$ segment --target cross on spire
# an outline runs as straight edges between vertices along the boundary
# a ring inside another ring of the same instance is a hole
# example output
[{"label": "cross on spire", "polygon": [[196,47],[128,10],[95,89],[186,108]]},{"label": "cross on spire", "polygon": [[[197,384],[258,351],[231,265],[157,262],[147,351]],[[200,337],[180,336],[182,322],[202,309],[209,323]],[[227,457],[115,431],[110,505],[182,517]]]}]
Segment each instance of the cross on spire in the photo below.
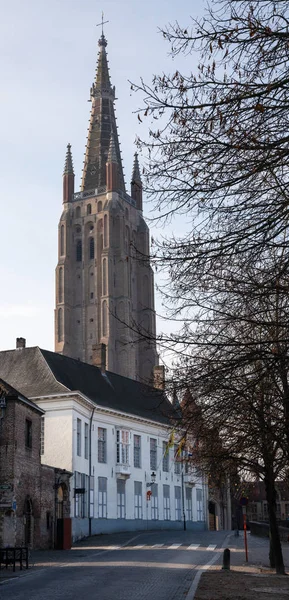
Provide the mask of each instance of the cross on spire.
[{"label": "cross on spire", "polygon": [[102,19],[100,23],[96,24],[96,27],[101,26],[102,28],[102,38],[104,35],[103,25],[109,22],[108,20],[106,21],[104,21],[104,13],[102,10]]}]

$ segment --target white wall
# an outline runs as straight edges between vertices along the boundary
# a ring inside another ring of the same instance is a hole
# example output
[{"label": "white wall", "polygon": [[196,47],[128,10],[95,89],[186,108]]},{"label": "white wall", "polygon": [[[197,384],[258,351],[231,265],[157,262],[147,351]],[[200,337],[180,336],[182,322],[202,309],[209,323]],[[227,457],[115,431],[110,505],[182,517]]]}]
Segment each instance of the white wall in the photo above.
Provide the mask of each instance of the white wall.
[{"label": "white wall", "polygon": [[73,470],[73,453],[72,448],[73,444],[72,425],[73,413],[71,401],[65,402],[61,401],[56,403],[47,401],[37,401],[38,405],[45,410],[44,423],[44,453],[41,457],[41,463],[71,471]]},{"label": "white wall", "polygon": [[[135,519],[134,481],[142,482],[142,521],[151,520],[151,501],[147,501],[147,491],[152,488],[146,485],[151,481],[150,454],[150,437],[157,438],[157,457],[156,482],[158,486],[158,522],[164,521],[163,498],[163,484],[170,485],[170,522],[176,521],[175,504],[175,486],[182,487],[182,476],[174,473],[174,448],[169,449],[169,472],[163,472],[162,466],[163,450],[163,440],[167,443],[171,428],[128,415],[123,415],[110,410],[97,407],[93,416],[91,432],[91,473],[94,478],[94,504],[93,513],[94,519],[99,519],[98,496],[98,477],[105,477],[107,481],[107,520],[117,520],[117,480],[119,476],[116,472],[117,467],[116,456],[116,429],[123,429],[129,431],[129,475],[125,481],[125,498],[126,502],[125,519],[130,521]],[[84,426],[87,422],[89,433],[90,427],[90,420],[94,404],[76,394],[55,398],[36,401],[45,411],[45,451],[41,462],[89,476],[89,451],[87,459],[84,455],[85,438],[84,433]],[[192,521],[197,522],[196,490],[202,488],[204,501],[203,519],[207,520],[207,512],[206,507],[207,495],[202,480],[194,476],[195,484],[192,488]],[[98,462],[98,427],[106,428],[107,434],[107,463]],[[141,436],[141,468],[134,468],[133,449],[134,434]],[[89,493],[87,489],[86,502],[87,510],[85,514],[86,519],[77,518],[79,535],[84,535],[88,527],[89,505]],[[78,486],[73,475],[71,482],[71,515],[75,518],[75,507],[74,488]],[[77,456],[77,419],[81,419],[81,456]],[[181,521],[183,518],[183,511],[181,502]],[[83,528],[79,522],[83,520]],[[120,526],[118,522],[116,529]]]}]

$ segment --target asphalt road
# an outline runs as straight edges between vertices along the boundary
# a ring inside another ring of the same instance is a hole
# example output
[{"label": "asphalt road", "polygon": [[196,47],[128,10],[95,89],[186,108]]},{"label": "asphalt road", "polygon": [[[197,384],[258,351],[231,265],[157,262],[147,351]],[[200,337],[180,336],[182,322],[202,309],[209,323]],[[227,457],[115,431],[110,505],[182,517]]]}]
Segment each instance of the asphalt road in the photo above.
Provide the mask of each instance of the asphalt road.
[{"label": "asphalt road", "polygon": [[110,600],[185,600],[198,569],[215,560],[221,563],[223,543],[234,546],[234,538],[230,538],[229,544],[226,532],[209,532],[199,533],[163,531],[93,537],[76,546],[68,553],[62,555],[58,552],[56,564],[55,554],[48,555],[43,553],[43,564],[18,578],[9,581],[0,586],[0,600],[91,600],[95,599]]}]

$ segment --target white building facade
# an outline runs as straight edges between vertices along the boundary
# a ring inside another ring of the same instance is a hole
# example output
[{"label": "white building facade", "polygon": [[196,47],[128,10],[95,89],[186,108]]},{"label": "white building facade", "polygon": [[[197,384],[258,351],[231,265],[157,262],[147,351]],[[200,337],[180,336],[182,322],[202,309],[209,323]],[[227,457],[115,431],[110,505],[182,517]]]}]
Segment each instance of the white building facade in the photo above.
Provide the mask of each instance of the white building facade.
[{"label": "white building facade", "polygon": [[171,427],[135,416],[96,406],[81,393],[53,397],[33,399],[45,411],[44,428],[43,461],[74,472],[71,484],[71,503],[72,533],[74,541],[87,535],[120,531],[168,528],[183,529],[185,520],[186,528],[198,531],[207,528],[207,487],[200,474],[196,477],[196,471],[191,468],[189,473],[185,463],[175,457],[176,447],[167,448]]}]

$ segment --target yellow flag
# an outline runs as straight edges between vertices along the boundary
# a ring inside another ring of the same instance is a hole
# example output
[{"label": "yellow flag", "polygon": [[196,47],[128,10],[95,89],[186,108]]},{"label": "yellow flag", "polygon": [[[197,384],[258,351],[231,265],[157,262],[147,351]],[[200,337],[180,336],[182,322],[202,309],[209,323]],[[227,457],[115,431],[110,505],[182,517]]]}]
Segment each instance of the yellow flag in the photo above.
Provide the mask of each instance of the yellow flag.
[{"label": "yellow flag", "polygon": [[174,430],[173,430],[170,435],[166,448],[164,455],[165,458],[169,452],[169,448],[174,446],[174,439],[175,433],[174,435]]},{"label": "yellow flag", "polygon": [[181,456],[183,448],[184,448],[186,441],[185,437],[183,437],[180,441],[176,452],[176,456],[179,457]]}]

